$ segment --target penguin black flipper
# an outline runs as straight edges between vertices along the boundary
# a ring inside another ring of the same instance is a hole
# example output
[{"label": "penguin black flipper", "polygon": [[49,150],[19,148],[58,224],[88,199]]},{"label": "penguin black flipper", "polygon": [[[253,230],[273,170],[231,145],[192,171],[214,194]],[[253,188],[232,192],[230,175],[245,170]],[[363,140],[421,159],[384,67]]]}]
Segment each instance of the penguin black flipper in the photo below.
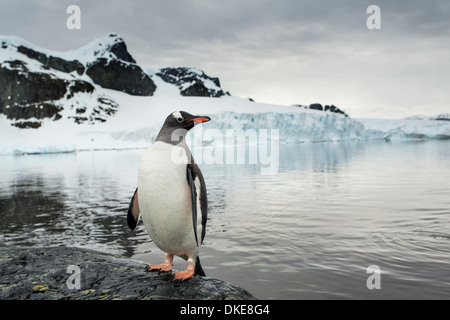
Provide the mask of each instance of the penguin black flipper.
[{"label": "penguin black flipper", "polygon": [[201,233],[201,242],[202,244],[205,237],[206,231],[207,216],[208,208],[207,193],[206,186],[202,173],[200,169],[193,159],[192,160],[192,168],[194,176],[198,179],[199,185],[199,189],[201,190],[196,190],[197,192],[197,202],[200,207],[201,215],[202,232]]},{"label": "penguin black flipper", "polygon": [[131,230],[135,230],[139,221],[140,215],[139,205],[138,200],[138,188],[136,188],[129,205],[127,216],[127,223]]},{"label": "penguin black flipper", "polygon": [[191,164],[187,164],[187,179],[189,187],[190,187],[191,195],[192,218],[193,224],[194,233],[197,246],[199,246],[198,242],[197,229],[197,194],[196,187],[194,183],[195,178],[196,178],[193,172]]},{"label": "penguin black flipper", "polygon": [[[205,183],[203,176],[199,168],[195,162],[193,158],[190,159],[192,164],[188,164],[187,173],[188,182],[191,190],[191,199],[193,218],[193,222],[196,241],[198,246],[197,231],[197,208],[200,208],[202,230],[201,235],[201,242],[202,244],[206,233],[207,211],[207,195]],[[197,255],[194,273],[200,276],[206,276],[204,271],[200,262],[200,259]],[[196,179],[198,180],[198,184],[195,183]]]}]

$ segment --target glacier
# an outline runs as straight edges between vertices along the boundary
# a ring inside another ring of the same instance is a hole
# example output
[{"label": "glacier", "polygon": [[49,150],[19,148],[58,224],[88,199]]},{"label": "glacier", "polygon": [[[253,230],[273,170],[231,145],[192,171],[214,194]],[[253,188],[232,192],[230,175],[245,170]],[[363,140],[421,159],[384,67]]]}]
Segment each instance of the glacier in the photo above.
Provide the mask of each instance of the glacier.
[{"label": "glacier", "polygon": [[364,125],[366,138],[372,140],[383,139],[387,141],[396,140],[415,139],[413,140],[436,139],[450,139],[450,121],[431,119],[422,119],[424,120],[416,119],[358,119]]},{"label": "glacier", "polygon": [[[166,116],[176,110],[184,110],[191,113],[210,116],[212,121],[196,127],[188,136],[190,143],[220,146],[226,143],[226,136],[234,131],[247,133],[252,130],[257,133],[262,129],[271,130],[278,129],[278,143],[305,143],[382,140],[427,139],[450,139],[450,121],[397,119],[353,119],[339,114],[293,107],[252,102],[246,99],[229,96],[218,98],[173,96],[170,90],[159,89],[161,94],[150,97],[139,97],[98,87],[119,104],[118,112],[104,123],[90,124],[77,124],[64,118],[57,121],[48,120],[40,129],[22,129],[11,126],[5,115],[0,115],[0,155],[66,152],[73,152],[87,150],[102,150],[136,148],[146,148],[153,142]],[[211,140],[211,136],[217,137],[218,132],[225,138]],[[83,94],[89,99],[88,93]]]}]

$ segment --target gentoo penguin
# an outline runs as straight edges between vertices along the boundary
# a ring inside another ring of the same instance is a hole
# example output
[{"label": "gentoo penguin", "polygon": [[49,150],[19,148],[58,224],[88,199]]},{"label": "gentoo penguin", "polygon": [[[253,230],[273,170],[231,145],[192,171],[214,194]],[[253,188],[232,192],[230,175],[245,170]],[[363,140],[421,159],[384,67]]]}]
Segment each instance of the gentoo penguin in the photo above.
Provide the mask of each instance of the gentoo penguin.
[{"label": "gentoo penguin", "polygon": [[147,266],[147,271],[171,271],[173,266],[173,256],[175,255],[187,260],[187,267],[185,271],[176,272],[174,280],[185,280],[190,278],[195,274],[205,276],[199,260],[199,247],[202,243],[205,236],[207,216],[207,194],[204,178],[185,141],[186,133],[197,124],[210,121],[210,117],[202,116],[195,116],[183,111],[176,111],[169,115],[166,119],[153,145],[148,148],[140,160],[138,172],[138,186],[134,193],[129,206],[127,217],[128,226],[134,231],[141,215],[146,229],[156,246],[165,252],[165,263]]}]

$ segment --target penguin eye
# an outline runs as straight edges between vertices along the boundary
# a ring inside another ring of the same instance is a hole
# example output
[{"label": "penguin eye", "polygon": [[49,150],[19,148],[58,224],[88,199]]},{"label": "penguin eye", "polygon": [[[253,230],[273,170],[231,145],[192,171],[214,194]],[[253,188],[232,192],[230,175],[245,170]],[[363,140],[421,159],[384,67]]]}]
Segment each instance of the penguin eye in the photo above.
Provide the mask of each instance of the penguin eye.
[{"label": "penguin eye", "polygon": [[177,120],[180,124],[183,120],[183,118],[179,117],[178,119],[177,117]]}]

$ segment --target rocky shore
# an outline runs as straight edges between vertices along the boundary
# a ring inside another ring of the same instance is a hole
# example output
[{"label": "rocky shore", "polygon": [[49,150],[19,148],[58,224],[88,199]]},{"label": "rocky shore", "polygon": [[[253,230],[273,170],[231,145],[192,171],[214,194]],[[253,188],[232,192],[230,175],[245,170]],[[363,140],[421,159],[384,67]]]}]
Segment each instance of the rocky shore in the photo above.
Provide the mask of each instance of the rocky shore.
[{"label": "rocky shore", "polygon": [[31,248],[3,247],[0,250],[0,299],[53,300],[78,300],[115,299],[126,300],[130,299],[169,300],[254,300],[255,298],[246,290],[226,282],[213,278],[196,276],[184,282],[172,281],[173,275],[169,273],[146,272],[144,262],[86,249],[63,247]]}]

